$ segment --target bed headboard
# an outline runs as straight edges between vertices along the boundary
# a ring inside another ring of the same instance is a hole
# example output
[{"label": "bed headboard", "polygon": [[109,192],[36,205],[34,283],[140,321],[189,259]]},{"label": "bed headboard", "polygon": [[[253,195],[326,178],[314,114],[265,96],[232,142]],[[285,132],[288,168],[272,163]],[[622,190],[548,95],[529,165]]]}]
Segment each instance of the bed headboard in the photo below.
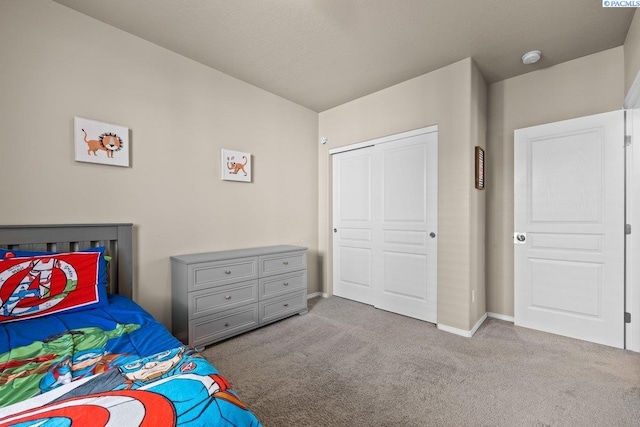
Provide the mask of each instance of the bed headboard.
[{"label": "bed headboard", "polygon": [[16,250],[46,251],[59,252],[75,251],[100,246],[106,246],[106,254],[112,257],[109,267],[109,292],[120,294],[133,299],[132,248],[132,224],[118,224],[39,225],[18,225],[0,226],[0,248]]}]

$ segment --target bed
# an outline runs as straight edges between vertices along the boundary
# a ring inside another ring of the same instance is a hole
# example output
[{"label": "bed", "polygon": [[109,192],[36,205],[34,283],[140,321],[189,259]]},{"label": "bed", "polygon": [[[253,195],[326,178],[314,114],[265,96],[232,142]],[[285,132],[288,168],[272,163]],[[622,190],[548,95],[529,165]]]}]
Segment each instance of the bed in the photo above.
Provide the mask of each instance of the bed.
[{"label": "bed", "polygon": [[261,426],[260,422],[238,397],[226,379],[197,350],[183,345],[149,314],[133,301],[132,224],[0,226],[0,426],[163,426],[186,425],[221,426]]}]

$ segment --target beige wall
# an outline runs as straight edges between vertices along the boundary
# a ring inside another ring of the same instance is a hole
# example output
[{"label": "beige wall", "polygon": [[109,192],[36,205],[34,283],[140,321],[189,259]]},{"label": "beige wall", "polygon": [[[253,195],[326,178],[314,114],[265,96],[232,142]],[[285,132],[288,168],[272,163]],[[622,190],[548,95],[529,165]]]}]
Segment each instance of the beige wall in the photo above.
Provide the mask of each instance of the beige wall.
[{"label": "beige wall", "polygon": [[[471,246],[470,263],[470,285],[475,294],[471,301],[470,323],[471,327],[486,314],[485,276],[486,252],[485,248],[486,206],[486,190],[475,190],[471,190],[470,222],[470,240]],[[487,111],[487,85],[476,64],[472,63],[472,76],[470,112],[471,116],[470,129],[470,150],[475,153],[475,145],[486,149]],[[470,168],[474,185],[475,185],[475,156],[472,156]]]},{"label": "beige wall", "polygon": [[470,197],[474,190],[473,147],[482,137],[481,120],[472,113],[475,105],[483,103],[483,81],[471,59],[466,59],[449,66],[320,113],[319,135],[328,138],[328,144],[319,146],[318,170],[319,176],[319,250],[322,261],[322,281],[325,292],[332,293],[332,276],[331,173],[329,149],[437,124],[439,132],[439,176],[438,273],[438,323],[468,331],[476,320],[471,318],[471,286],[481,286],[482,280],[475,277],[482,268],[470,259],[478,255],[478,245],[472,241],[472,233],[481,239],[483,225],[482,216],[476,214],[482,207],[482,196]]},{"label": "beige wall", "polygon": [[487,183],[486,198],[487,272],[486,277],[487,311],[513,317],[514,274],[513,269],[513,177],[513,133],[515,129],[620,109],[624,98],[624,54],[622,46],[551,67],[489,85],[488,98]]},{"label": "beige wall", "polygon": [[640,72],[640,13],[636,10],[624,44],[625,81],[625,94],[628,92],[637,76]]},{"label": "beige wall", "polygon": [[[318,167],[317,150],[318,114],[48,0],[1,1],[0,6],[0,172],[1,224],[53,223],[134,222],[136,300],[167,326],[170,322],[170,256],[176,254],[277,244],[295,244],[309,246],[309,292],[320,291],[317,276]],[[74,162],[72,127],[74,115],[130,127],[132,134],[132,168],[122,168]],[[254,182],[249,184],[220,181],[220,148],[251,152],[254,160]]]}]

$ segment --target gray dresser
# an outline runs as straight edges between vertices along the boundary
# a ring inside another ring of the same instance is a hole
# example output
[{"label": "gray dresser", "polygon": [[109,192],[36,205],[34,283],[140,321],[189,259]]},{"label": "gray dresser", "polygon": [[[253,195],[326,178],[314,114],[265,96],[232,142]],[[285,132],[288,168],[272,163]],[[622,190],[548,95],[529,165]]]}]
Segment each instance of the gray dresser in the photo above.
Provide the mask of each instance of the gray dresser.
[{"label": "gray dresser", "polygon": [[171,256],[172,278],[172,333],[185,344],[201,347],[256,328],[286,317],[307,312],[307,271],[306,248],[298,246],[271,246],[249,249]]}]

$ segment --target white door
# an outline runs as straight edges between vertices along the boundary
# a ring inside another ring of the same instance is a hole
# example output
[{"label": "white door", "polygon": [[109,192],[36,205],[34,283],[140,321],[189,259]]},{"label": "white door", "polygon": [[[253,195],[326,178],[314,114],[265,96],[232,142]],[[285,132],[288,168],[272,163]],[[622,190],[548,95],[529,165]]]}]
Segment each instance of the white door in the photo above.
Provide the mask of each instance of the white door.
[{"label": "white door", "polygon": [[373,147],[369,147],[333,155],[333,224],[334,228],[333,243],[334,258],[333,272],[334,294],[339,296],[369,304],[373,304],[374,299],[372,284],[373,249],[372,232],[373,218],[372,205],[372,161]]},{"label": "white door", "polygon": [[370,141],[371,146],[333,154],[333,238],[334,260],[333,275],[335,295],[366,303],[385,310],[436,323],[437,316],[437,129],[427,128]]},{"label": "white door", "polygon": [[514,153],[514,234],[515,324],[575,338],[622,348],[624,343],[624,111],[608,113],[516,130]]},{"label": "white door", "polygon": [[376,146],[374,184],[374,270],[375,307],[435,323],[437,319],[437,214],[437,132],[431,132]]}]

